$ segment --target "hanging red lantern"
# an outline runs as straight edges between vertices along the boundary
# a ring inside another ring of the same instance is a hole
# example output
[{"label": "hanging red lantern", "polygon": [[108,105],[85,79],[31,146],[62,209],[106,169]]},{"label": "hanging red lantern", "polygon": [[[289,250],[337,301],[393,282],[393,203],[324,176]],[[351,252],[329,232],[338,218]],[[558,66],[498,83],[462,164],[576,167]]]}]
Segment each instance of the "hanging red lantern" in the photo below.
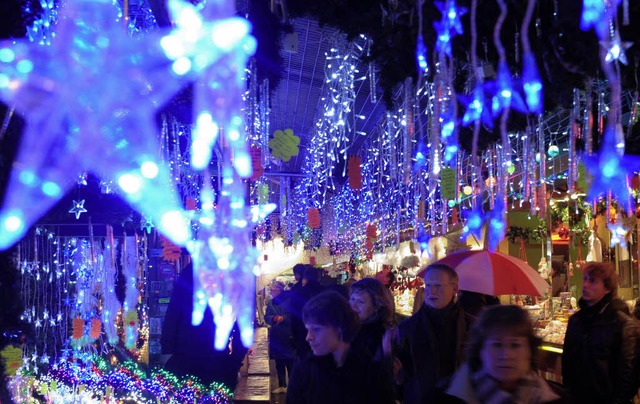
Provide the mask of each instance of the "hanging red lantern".
[{"label": "hanging red lantern", "polygon": [[251,180],[255,181],[259,179],[263,174],[264,170],[262,166],[262,154],[261,149],[255,146],[252,146],[250,151],[252,166],[252,173]]},{"label": "hanging red lantern", "polygon": [[320,226],[320,213],[318,209],[316,208],[309,208],[307,212],[308,225],[313,229],[321,227]]},{"label": "hanging red lantern", "polygon": [[90,335],[92,339],[97,339],[100,337],[101,331],[101,325],[102,327],[101,320],[98,318],[94,318],[91,320],[91,324]]},{"label": "hanging red lantern", "polygon": [[77,340],[81,339],[84,333],[84,321],[81,317],[77,317],[73,319],[73,325],[72,338],[76,340]]},{"label": "hanging red lantern", "polygon": [[377,238],[377,228],[376,224],[368,224],[366,228],[366,239],[368,240],[375,241]]},{"label": "hanging red lantern", "polygon": [[362,175],[361,158],[358,156],[351,156],[348,161],[348,165],[347,169],[350,187],[355,190],[359,190],[362,189]]},{"label": "hanging red lantern", "polygon": [[188,210],[196,210],[197,207],[195,199],[191,197],[187,197],[185,200],[185,209]]}]

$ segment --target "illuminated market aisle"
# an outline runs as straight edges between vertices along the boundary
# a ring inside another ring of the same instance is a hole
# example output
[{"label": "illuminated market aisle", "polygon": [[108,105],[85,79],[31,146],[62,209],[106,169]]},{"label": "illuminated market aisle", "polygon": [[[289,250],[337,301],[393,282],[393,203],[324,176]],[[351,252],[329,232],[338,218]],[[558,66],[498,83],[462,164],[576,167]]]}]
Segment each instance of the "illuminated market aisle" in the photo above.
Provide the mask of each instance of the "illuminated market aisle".
[{"label": "illuminated market aisle", "polygon": [[269,363],[268,332],[267,327],[260,327],[255,330],[253,349],[252,347],[253,354],[247,357],[247,366],[243,366],[241,370],[241,378],[235,391],[234,398],[234,403],[270,403],[271,393],[271,373]]}]

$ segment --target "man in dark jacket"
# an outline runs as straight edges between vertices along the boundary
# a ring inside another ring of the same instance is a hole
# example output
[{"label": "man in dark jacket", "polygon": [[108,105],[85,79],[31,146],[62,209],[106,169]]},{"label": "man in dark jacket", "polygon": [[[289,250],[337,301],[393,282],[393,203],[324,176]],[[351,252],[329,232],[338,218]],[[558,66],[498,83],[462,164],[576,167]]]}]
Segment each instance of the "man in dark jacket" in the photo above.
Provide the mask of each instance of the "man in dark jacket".
[{"label": "man in dark jacket", "polygon": [[285,393],[287,388],[287,373],[291,376],[296,354],[291,325],[291,312],[289,291],[284,291],[284,283],[277,281],[273,281],[269,287],[272,298],[268,303],[265,314],[265,321],[270,326],[269,335],[269,352],[270,358],[275,360],[276,369],[278,378],[278,387],[271,392],[277,394]]},{"label": "man in dark jacket", "polygon": [[233,328],[229,343],[226,349],[222,351],[215,350],[214,345],[215,332],[216,328],[211,310],[207,307],[201,324],[197,326],[191,325],[191,319],[193,307],[193,267],[190,263],[181,272],[175,283],[171,298],[164,320],[161,338],[162,354],[173,354],[165,365],[165,369],[179,376],[193,375],[198,377],[206,384],[213,382],[222,382],[234,391],[237,384],[237,376],[247,350],[242,344],[237,323]]},{"label": "man in dark jacket", "polygon": [[565,338],[562,360],[563,383],[570,391],[576,403],[598,404],[603,403],[617,404],[630,403],[637,391],[637,378],[635,366],[638,355],[638,326],[629,315],[629,311],[625,303],[616,297],[618,282],[613,266],[607,263],[594,263],[587,263],[584,268],[583,296],[579,303],[581,310],[570,317]]},{"label": "man in dark jacket", "polygon": [[321,270],[311,265],[305,265],[303,276],[299,284],[303,284],[300,288],[291,290],[292,331],[296,348],[297,355],[297,359],[301,360],[310,354],[311,350],[306,339],[306,330],[302,318],[302,310],[305,304],[312,298],[322,292],[325,288],[319,283]]},{"label": "man in dark jacket", "polygon": [[394,370],[396,382],[400,385],[405,404],[427,403],[442,390],[450,377],[462,362],[465,340],[471,324],[471,317],[467,315],[455,299],[458,288],[458,275],[450,266],[435,263],[428,266],[424,276],[425,285],[424,302],[419,311],[399,325]]}]

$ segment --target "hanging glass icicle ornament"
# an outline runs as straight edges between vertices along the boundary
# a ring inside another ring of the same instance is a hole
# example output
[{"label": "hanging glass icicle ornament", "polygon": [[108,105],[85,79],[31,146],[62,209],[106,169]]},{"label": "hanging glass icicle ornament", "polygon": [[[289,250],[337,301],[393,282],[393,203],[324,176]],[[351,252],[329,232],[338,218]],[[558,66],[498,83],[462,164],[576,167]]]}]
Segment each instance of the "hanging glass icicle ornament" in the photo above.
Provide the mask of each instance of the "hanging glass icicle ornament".
[{"label": "hanging glass icicle ornament", "polygon": [[577,178],[577,162],[576,141],[579,135],[580,109],[580,94],[579,89],[575,88],[573,90],[573,104],[570,113],[569,131],[568,152],[568,160],[567,181],[568,193],[573,193],[575,186],[575,182]]},{"label": "hanging glass icicle ornament", "polygon": [[602,139],[604,135],[605,131],[605,118],[607,114],[607,107],[604,99],[605,95],[604,90],[600,89],[598,92],[598,103],[597,107],[598,121],[597,125],[598,132],[598,136]]},{"label": "hanging glass icicle ornament", "polygon": [[260,126],[260,133],[262,153],[262,166],[265,168],[270,168],[271,163],[269,147],[270,125],[270,88],[268,79],[264,79],[260,87],[259,96]]},{"label": "hanging glass icicle ornament", "polygon": [[402,177],[405,184],[409,184],[412,167],[412,147],[415,129],[414,118],[414,90],[412,78],[408,77],[404,83],[404,120],[403,143],[403,148],[402,152],[403,156],[403,172]]},{"label": "hanging glass icicle ornament", "polygon": [[422,32],[423,28],[423,10],[424,0],[418,0],[417,4],[418,12],[418,33],[416,41],[416,61],[419,72],[427,72],[428,70],[427,51]]},{"label": "hanging glass icicle ornament", "polygon": [[509,176],[508,172],[507,167],[511,162],[510,158],[507,158],[505,148],[499,144],[495,144],[496,168],[496,177],[497,183],[496,192],[498,200],[500,200],[503,207],[507,206],[507,188],[509,180]]},{"label": "hanging glass icicle ornament", "polygon": [[523,174],[521,185],[522,183],[522,189],[521,193],[524,201],[530,200],[530,190],[531,192],[530,183],[530,176],[529,165],[530,161],[529,157],[531,149],[530,150],[531,127],[532,125],[528,124],[525,130],[525,134],[521,136],[520,140],[522,141],[522,176]]},{"label": "hanging glass icicle ornament", "polygon": [[440,129],[438,100],[439,96],[439,89],[432,83],[432,91],[429,98],[431,114],[431,127],[430,131],[431,135],[430,142],[430,172],[436,179],[439,178],[441,168],[441,133]]},{"label": "hanging glass icicle ornament", "polygon": [[540,157],[539,166],[539,185],[536,191],[535,197],[539,215],[540,218],[546,218],[546,205],[547,201],[546,196],[546,160],[545,139],[541,116],[539,116],[537,133],[538,137],[538,147],[537,152]]},{"label": "hanging glass icicle ornament", "polygon": [[[370,102],[375,104],[377,101],[376,84],[377,86],[376,79],[376,69],[374,61],[370,61],[368,67],[368,78],[370,86]],[[367,38],[366,45],[366,55],[369,59],[371,48],[373,41],[369,38]]]},{"label": "hanging glass icicle ornament", "polygon": [[526,13],[522,23],[522,45],[524,54],[523,59],[523,86],[525,94],[525,99],[529,112],[536,114],[541,114],[543,110],[542,82],[539,76],[538,70],[535,58],[530,46],[529,37],[529,26],[533,13],[536,2],[536,0],[528,0],[528,4]]},{"label": "hanging glass icicle ornament", "polygon": [[489,194],[490,209],[493,209],[495,204],[495,176],[496,174],[494,168],[494,149],[489,149],[485,155],[486,162],[487,168],[488,176],[485,182],[488,194]]},{"label": "hanging glass icicle ornament", "polygon": [[631,131],[633,127],[636,123],[638,119],[638,108],[639,96],[639,92],[640,91],[636,90],[633,97],[627,130],[627,137],[629,137],[631,133]]},{"label": "hanging glass icicle ornament", "polygon": [[593,148],[592,128],[593,124],[592,92],[593,80],[589,79],[586,86],[585,95],[585,104],[584,111],[582,119],[582,137],[584,141],[585,147],[585,151],[588,155],[592,154]]},{"label": "hanging glass icicle ornament", "polygon": [[259,130],[260,121],[258,101],[258,94],[257,71],[255,58],[251,58],[247,71],[246,78],[249,82],[247,91],[245,94],[245,99],[246,131],[250,142],[250,146],[255,147],[260,145]]},{"label": "hanging glass icicle ornament", "polygon": [[394,123],[393,115],[389,112],[387,112],[386,117],[386,132],[381,132],[381,134],[384,133],[385,135],[381,141],[382,145],[386,144],[387,146],[382,149],[382,153],[388,153],[387,157],[382,159],[385,166],[388,164],[389,170],[389,176],[392,181],[398,180],[397,173],[397,166],[396,145],[394,141],[396,130]]}]

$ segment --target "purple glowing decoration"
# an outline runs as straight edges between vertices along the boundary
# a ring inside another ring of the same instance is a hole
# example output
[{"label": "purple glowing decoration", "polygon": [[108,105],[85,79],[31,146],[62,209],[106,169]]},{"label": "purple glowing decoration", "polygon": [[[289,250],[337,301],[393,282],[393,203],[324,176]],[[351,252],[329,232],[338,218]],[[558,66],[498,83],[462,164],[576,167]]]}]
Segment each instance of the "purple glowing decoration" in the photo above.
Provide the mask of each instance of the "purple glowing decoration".
[{"label": "purple glowing decoration", "polygon": [[631,229],[624,226],[622,215],[618,214],[616,222],[607,224],[607,227],[611,233],[610,246],[613,247],[619,245],[626,250],[627,246],[627,235]]},{"label": "purple glowing decoration", "polygon": [[176,75],[158,43],[162,33],[151,33],[140,39],[129,38],[123,26],[116,23],[117,13],[110,0],[78,0],[69,3],[61,12],[55,39],[50,46],[40,46],[25,40],[0,42],[0,98],[25,115],[27,123],[7,188],[7,195],[0,211],[0,249],[8,248],[23,236],[28,229],[72,187],[81,172],[90,171],[98,175],[110,177],[120,186],[123,196],[132,206],[152,219],[161,231],[178,244],[183,244],[190,238],[190,230],[166,169],[156,160],[159,148],[154,119],[156,109],[163,104],[186,83],[187,76]]},{"label": "purple glowing decoration", "polygon": [[416,53],[416,58],[418,67],[420,71],[425,72],[428,70],[427,53],[427,49],[424,43],[424,39],[422,34],[420,33],[417,38]]},{"label": "purple glowing decoration", "polygon": [[498,69],[497,80],[493,82],[487,82],[485,85],[488,91],[493,94],[491,101],[491,110],[494,117],[498,116],[500,114],[506,109],[513,108],[522,113],[526,113],[526,107],[521,95],[513,89],[512,79],[507,62],[500,62]]},{"label": "purple glowing decoration", "polygon": [[481,208],[477,207],[472,208],[474,209],[462,211],[462,215],[465,221],[461,237],[464,241],[469,235],[473,235],[479,241],[482,237],[482,228],[485,221],[485,215]]},{"label": "purple glowing decoration", "polygon": [[424,142],[420,142],[417,148],[416,154],[414,158],[415,162],[413,166],[413,171],[418,171],[423,169],[427,166],[428,162],[428,156],[429,150],[427,146]]},{"label": "purple glowing decoration", "polygon": [[442,21],[433,23],[437,34],[436,49],[439,52],[443,52],[451,57],[451,40],[453,36],[463,34],[463,26],[460,17],[467,12],[466,8],[457,6],[454,0],[448,0],[450,1],[443,2],[437,1],[435,3],[442,15]]},{"label": "purple glowing decoration", "polygon": [[602,0],[584,0],[580,26],[582,30],[586,31],[593,27],[597,34],[598,38],[602,39],[608,36],[610,19],[611,19],[620,3],[620,0],[612,0],[608,1]]},{"label": "purple glowing decoration", "polygon": [[418,233],[417,240],[420,245],[421,250],[424,251],[430,251],[429,248],[429,242],[431,238],[431,234],[428,233],[425,229],[424,224],[420,220],[417,225],[418,227]]},{"label": "purple glowing decoration", "polygon": [[488,244],[490,251],[495,251],[498,247],[499,242],[505,237],[506,227],[505,213],[506,212],[503,198],[497,198],[493,209],[489,214],[487,218],[488,234],[487,233],[488,239],[484,242]]},{"label": "purple glowing decoration", "polygon": [[468,126],[469,124],[477,122],[481,120],[483,124],[490,128],[493,128],[493,119],[489,110],[485,105],[485,100],[484,89],[482,85],[476,85],[471,97],[462,95],[458,95],[462,103],[466,106],[466,110],[462,120],[463,126]]},{"label": "purple glowing decoration", "polygon": [[543,86],[539,74],[535,58],[532,52],[525,52],[523,58],[523,75],[522,80],[526,103],[529,112],[539,115],[543,112],[543,101],[542,92]]},{"label": "purple glowing decoration", "polygon": [[606,129],[601,147],[597,156],[583,155],[583,161],[592,178],[587,197],[589,201],[597,198],[602,194],[606,194],[610,189],[614,190],[622,206],[626,206],[630,197],[627,178],[627,172],[636,171],[640,169],[640,158],[628,155],[620,155],[616,142],[615,130],[621,130],[621,128],[610,125]]}]

